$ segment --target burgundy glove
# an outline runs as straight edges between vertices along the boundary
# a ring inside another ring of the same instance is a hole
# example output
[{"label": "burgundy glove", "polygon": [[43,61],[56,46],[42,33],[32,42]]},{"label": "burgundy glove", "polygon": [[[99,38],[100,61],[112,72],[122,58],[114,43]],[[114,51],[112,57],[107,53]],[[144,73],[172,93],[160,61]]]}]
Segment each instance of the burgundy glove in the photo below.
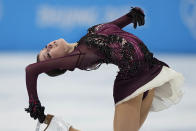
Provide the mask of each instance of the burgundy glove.
[{"label": "burgundy glove", "polygon": [[137,7],[133,7],[135,8],[131,7],[132,8],[129,13],[128,12],[127,16],[132,18],[133,20],[134,28],[138,27],[137,26],[137,25],[141,26],[145,24],[145,16],[144,12],[141,8]]},{"label": "burgundy glove", "polygon": [[46,117],[44,113],[45,107],[40,105],[42,104],[38,101],[33,101],[35,102],[29,102],[29,108],[25,108],[25,111],[28,113],[30,113],[30,116],[36,120],[38,117],[39,122],[42,123],[44,122],[45,118]]}]

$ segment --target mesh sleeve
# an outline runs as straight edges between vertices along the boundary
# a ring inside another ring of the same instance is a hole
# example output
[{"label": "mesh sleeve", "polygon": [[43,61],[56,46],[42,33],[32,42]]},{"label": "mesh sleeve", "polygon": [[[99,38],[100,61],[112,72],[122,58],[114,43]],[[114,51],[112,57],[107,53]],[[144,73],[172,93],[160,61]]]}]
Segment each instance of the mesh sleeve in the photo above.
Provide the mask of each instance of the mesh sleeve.
[{"label": "mesh sleeve", "polygon": [[133,19],[132,16],[131,18],[129,14],[131,13],[128,13],[124,15],[119,18],[116,19],[110,22],[107,23],[110,24],[114,24],[118,26],[119,28],[123,28],[129,24],[132,23]]},{"label": "mesh sleeve", "polygon": [[66,69],[72,71],[76,68],[80,57],[81,57],[81,53],[74,53],[76,54],[67,55],[63,57],[51,59],[49,60],[43,61],[36,63],[31,64],[26,67],[26,84],[29,97],[29,101],[31,101],[38,100],[37,89],[37,81],[38,75],[44,72],[45,72],[56,69]]},{"label": "mesh sleeve", "polygon": [[36,63],[31,64],[26,67],[26,85],[29,97],[29,102],[40,100],[38,99],[37,88],[37,83],[38,75],[42,73],[50,71],[56,69],[65,69],[70,71],[74,71],[75,67],[76,68],[82,69],[93,65],[99,61],[99,56],[95,54],[94,50],[86,48],[86,47],[81,45],[80,47],[77,47],[81,49],[78,49],[74,51],[74,52],[63,57],[50,59],[50,60],[43,61]]}]

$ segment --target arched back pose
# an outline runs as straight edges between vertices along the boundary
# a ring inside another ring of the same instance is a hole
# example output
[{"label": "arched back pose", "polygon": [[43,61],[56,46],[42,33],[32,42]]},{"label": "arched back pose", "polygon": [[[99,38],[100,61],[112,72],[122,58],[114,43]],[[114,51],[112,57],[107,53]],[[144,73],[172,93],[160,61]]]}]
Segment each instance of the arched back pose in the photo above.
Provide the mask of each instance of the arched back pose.
[{"label": "arched back pose", "polygon": [[[38,56],[38,62],[31,64],[26,67],[26,82],[29,98],[29,107],[25,109],[34,119],[38,119],[42,124],[45,120],[44,109],[39,100],[37,93],[37,79],[39,74],[45,73],[52,77],[65,73],[67,70],[72,71],[76,68],[83,70],[91,70],[96,69],[103,63],[116,65],[119,69],[118,73],[114,82],[113,95],[115,104],[114,127],[114,131],[138,131],[144,122],[150,110],[151,111],[160,111],[169,107],[174,104],[178,103],[183,94],[181,87],[184,79],[182,75],[172,69],[165,63],[155,58],[145,45],[139,38],[132,34],[121,29],[132,22],[135,28],[138,26],[144,25],[145,21],[145,16],[143,10],[138,7],[134,7],[127,14],[111,22],[96,25],[89,28],[88,33],[77,42],[73,44],[69,44],[63,39],[56,40],[50,43],[42,50],[40,52]],[[77,130],[69,126],[67,130],[72,131],[77,131]]]}]

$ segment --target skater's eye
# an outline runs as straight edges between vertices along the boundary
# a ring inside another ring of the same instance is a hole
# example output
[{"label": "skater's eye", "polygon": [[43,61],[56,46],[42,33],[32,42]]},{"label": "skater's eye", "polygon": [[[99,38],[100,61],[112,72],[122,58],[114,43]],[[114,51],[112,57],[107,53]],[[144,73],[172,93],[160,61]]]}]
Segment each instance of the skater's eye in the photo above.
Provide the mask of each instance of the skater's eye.
[{"label": "skater's eye", "polygon": [[51,56],[47,51],[47,55],[50,59],[51,57]]}]

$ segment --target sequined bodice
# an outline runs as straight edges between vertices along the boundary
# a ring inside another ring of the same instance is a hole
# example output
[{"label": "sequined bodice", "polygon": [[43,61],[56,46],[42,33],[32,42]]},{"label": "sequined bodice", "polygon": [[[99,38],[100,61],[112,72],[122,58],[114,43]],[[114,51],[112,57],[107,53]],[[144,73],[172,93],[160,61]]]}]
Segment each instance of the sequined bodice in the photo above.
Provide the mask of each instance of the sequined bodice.
[{"label": "sequined bodice", "polygon": [[[105,55],[104,59],[102,59],[101,63],[112,64],[116,64],[119,68],[120,72],[131,74],[135,74],[138,70],[138,68],[142,68],[146,62],[152,63],[153,55],[147,48],[143,43],[141,40],[137,39],[134,35],[130,34],[128,35],[130,35],[127,40],[126,37],[122,37],[128,34],[128,33],[118,28],[114,25],[108,24],[100,24],[92,27],[88,29],[88,33],[78,42],[83,42],[89,46],[90,47],[94,47],[99,48],[100,52]],[[133,38],[133,40],[128,39]],[[119,34],[123,34],[121,35],[117,35]]]}]

